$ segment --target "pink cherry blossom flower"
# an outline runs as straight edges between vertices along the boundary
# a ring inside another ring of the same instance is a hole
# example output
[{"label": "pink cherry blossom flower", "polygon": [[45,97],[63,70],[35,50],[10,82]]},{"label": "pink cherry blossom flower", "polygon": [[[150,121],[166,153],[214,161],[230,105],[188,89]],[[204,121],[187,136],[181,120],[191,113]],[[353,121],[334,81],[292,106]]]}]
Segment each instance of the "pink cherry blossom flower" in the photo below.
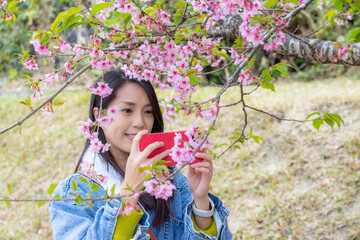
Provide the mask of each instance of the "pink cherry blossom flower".
[{"label": "pink cherry blossom flower", "polygon": [[181,70],[183,70],[190,65],[188,63],[185,59],[180,60],[182,61],[177,61],[176,64]]},{"label": "pink cherry blossom flower", "polygon": [[57,73],[49,73],[45,75],[45,77],[44,81],[49,82],[58,82],[58,80],[59,78]]},{"label": "pink cherry blossom flower", "polygon": [[25,65],[26,68],[30,70],[37,70],[39,69],[38,66],[33,59],[26,59],[24,64],[22,65]]},{"label": "pink cherry blossom flower", "polygon": [[60,40],[59,43],[59,49],[61,52],[70,51],[71,49],[71,48],[70,44],[62,40]]},{"label": "pink cherry blossom flower", "polygon": [[38,39],[34,39],[31,43],[33,44],[35,51],[36,51],[41,55],[45,55],[50,56],[51,54],[51,53],[48,49],[47,47],[41,45],[40,42],[40,38],[36,38]]},{"label": "pink cherry blossom flower", "polygon": [[109,147],[112,146],[108,143],[106,143],[102,145],[102,151],[103,153],[107,151],[109,151]]},{"label": "pink cherry blossom flower", "polygon": [[89,53],[89,55],[91,58],[100,59],[103,57],[104,53],[103,51],[95,48]]},{"label": "pink cherry blossom flower", "polygon": [[90,147],[89,147],[91,152],[95,153],[99,153],[101,149],[102,144],[100,140],[97,138],[96,138],[90,141]]},{"label": "pink cherry blossom flower", "polygon": [[72,61],[68,61],[70,62],[67,62],[63,65],[65,65],[65,69],[66,73],[71,75],[72,74],[74,70],[72,66]]},{"label": "pink cherry blossom flower", "polygon": [[219,109],[219,105],[217,103],[214,107],[208,110],[201,112],[200,115],[202,118],[211,119],[213,120],[213,118],[214,120]]},{"label": "pink cherry blossom flower", "polygon": [[155,198],[160,198],[166,200],[173,194],[173,190],[176,189],[175,185],[168,180],[165,183],[158,186],[155,193]]},{"label": "pink cherry blossom flower", "polygon": [[73,49],[74,52],[76,56],[79,56],[84,54],[84,50],[78,45],[76,43]]}]

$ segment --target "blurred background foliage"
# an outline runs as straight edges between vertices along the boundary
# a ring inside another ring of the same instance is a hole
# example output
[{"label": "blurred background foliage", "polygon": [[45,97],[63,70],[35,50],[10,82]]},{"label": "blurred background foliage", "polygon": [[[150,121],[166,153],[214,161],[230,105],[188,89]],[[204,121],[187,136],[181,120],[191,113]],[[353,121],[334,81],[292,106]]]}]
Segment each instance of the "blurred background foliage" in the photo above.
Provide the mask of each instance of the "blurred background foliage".
[{"label": "blurred background foliage", "polygon": [[[18,74],[21,75],[25,69],[20,62],[21,45],[31,53],[34,53],[30,43],[33,31],[40,29],[48,29],[51,23],[56,17],[58,13],[75,5],[82,4],[80,0],[59,0],[55,1],[47,0],[29,0],[26,2],[17,4],[18,10],[22,12],[16,15],[16,21],[10,25],[0,18],[0,85],[15,80]],[[263,69],[282,61],[284,61],[294,66],[290,71],[294,73],[290,79],[297,80],[312,80],[318,78],[322,78],[335,77],[346,72],[351,75],[355,73],[355,69],[343,66],[327,65],[323,65],[309,60],[285,56],[261,50],[258,54],[252,69],[254,73],[260,74]],[[318,1],[311,5],[306,11],[302,11],[294,20],[290,25],[287,30],[296,35],[305,36],[320,27],[328,20],[338,13],[325,2],[323,5],[323,9],[319,9],[319,4],[323,1]],[[360,24],[360,19],[359,15],[353,15],[351,19],[348,13],[344,13],[336,18],[337,22],[333,21],[314,35],[309,37],[312,38],[342,42],[345,40],[345,36],[349,30]],[[223,84],[237,66],[232,66],[230,69],[208,76],[202,84],[207,86],[209,83],[218,84]],[[169,5],[173,1],[165,1],[163,5]],[[211,71],[212,67],[208,66],[204,71]],[[69,42],[74,43],[74,40],[69,39],[70,33],[67,36]],[[228,45],[232,45],[231,40],[226,40]],[[46,59],[42,65],[47,65]]]}]

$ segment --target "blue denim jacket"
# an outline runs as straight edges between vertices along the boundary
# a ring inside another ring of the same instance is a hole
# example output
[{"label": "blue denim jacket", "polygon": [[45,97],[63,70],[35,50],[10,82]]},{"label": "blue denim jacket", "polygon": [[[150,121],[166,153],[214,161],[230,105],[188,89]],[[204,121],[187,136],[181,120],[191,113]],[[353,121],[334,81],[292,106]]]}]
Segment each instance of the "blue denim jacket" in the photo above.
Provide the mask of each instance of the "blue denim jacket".
[{"label": "blue denim jacket", "polygon": [[[53,231],[54,239],[87,239],[92,240],[99,239],[110,240],[112,239],[122,199],[94,201],[92,210],[87,206],[79,206],[73,201],[68,202],[60,201],[50,203],[49,210]],[[229,214],[229,210],[224,207],[222,201],[217,197],[211,194],[208,195],[213,200],[216,209],[214,216],[217,228],[218,236],[216,237],[199,232],[194,229],[191,217],[191,205],[193,201],[192,193],[187,183],[187,177],[180,173],[174,176],[174,183],[176,187],[174,194],[174,198],[170,205],[174,213],[174,217],[170,216],[162,226],[158,227],[150,227],[159,240],[181,239],[182,240],[205,239],[216,239],[227,240],[232,238],[227,222],[227,218]],[[75,194],[80,194],[85,198],[89,188],[88,184],[79,180],[80,176],[90,179],[79,172],[70,176],[61,182],[54,191],[53,195],[59,195],[63,198],[74,198],[72,189],[70,185],[73,178],[78,182],[78,188]],[[135,230],[134,240],[143,240],[147,239],[146,234],[155,214],[155,210],[147,211],[139,204],[144,213]],[[105,196],[105,190],[100,186],[98,193],[93,192],[91,196],[93,198],[101,197]]]}]

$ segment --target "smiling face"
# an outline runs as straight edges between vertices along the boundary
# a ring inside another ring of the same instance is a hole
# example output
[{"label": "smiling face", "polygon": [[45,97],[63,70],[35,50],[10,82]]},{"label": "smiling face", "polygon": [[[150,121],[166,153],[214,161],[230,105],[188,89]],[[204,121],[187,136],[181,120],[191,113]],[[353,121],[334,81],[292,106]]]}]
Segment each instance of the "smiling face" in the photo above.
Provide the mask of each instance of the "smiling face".
[{"label": "smiling face", "polygon": [[[132,82],[127,82],[118,89],[117,90],[115,99],[110,104],[107,108],[110,108],[115,106],[119,108],[116,119],[106,128],[102,127],[107,141],[110,145],[110,151],[113,156],[120,167],[124,166],[129,155],[133,139],[138,132],[142,130],[147,130],[151,132],[154,122],[154,118],[152,106],[147,94],[143,88],[139,84]],[[97,116],[98,108],[93,108],[94,115]]]}]

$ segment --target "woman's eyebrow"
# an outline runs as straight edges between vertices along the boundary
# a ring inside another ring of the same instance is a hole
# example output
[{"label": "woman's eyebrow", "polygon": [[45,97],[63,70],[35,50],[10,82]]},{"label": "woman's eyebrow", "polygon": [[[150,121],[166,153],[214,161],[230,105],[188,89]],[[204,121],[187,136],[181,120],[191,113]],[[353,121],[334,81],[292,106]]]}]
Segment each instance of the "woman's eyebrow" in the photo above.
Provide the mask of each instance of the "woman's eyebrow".
[{"label": "woman's eyebrow", "polygon": [[[131,106],[135,106],[137,104],[133,102],[123,101],[119,101],[119,103],[123,103]],[[147,104],[146,103],[145,107],[151,106],[151,103]]]}]

